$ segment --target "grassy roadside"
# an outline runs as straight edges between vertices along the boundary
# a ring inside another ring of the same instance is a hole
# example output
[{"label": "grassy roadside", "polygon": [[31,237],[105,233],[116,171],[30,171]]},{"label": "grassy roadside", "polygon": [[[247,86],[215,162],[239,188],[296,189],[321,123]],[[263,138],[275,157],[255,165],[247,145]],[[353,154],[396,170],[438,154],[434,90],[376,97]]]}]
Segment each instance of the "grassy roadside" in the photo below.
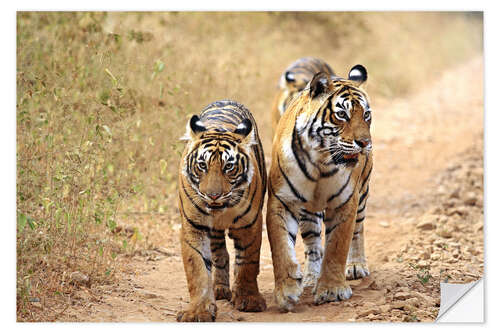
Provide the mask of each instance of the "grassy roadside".
[{"label": "grassy roadside", "polygon": [[[177,222],[176,199],[176,174],[181,145],[177,139],[183,133],[187,117],[215,99],[233,98],[248,106],[254,113],[264,138],[264,147],[270,147],[269,126],[267,116],[280,72],[293,60],[306,54],[324,58],[342,75],[355,63],[363,63],[369,68],[371,97],[390,98],[411,93],[446,69],[480,52],[482,45],[482,17],[475,14],[444,13],[110,13],[18,13],[17,24],[17,305],[18,321],[40,321],[57,320],[57,304],[68,305],[75,285],[72,273],[78,271],[88,277],[90,284],[112,283],[122,254],[161,243],[161,235]],[[41,312],[36,305],[41,302],[47,304]]]}]

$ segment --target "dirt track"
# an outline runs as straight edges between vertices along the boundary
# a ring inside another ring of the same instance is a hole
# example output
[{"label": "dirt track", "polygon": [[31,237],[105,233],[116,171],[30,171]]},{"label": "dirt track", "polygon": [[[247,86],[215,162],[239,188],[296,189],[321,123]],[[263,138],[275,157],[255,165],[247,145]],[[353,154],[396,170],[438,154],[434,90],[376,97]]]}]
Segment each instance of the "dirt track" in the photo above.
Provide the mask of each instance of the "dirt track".
[{"label": "dirt track", "polygon": [[[217,321],[358,321],[375,320],[408,321],[433,321],[439,309],[439,280],[457,281],[472,281],[482,276],[483,251],[482,222],[482,201],[483,63],[481,57],[444,73],[439,81],[425,84],[418,93],[405,99],[383,100],[372,98],[373,112],[374,169],[365,225],[368,261],[372,274],[365,279],[351,282],[353,297],[347,301],[314,306],[308,289],[293,313],[280,314],[272,296],[274,285],[269,243],[264,230],[259,287],[267,302],[268,310],[262,313],[242,313],[232,309],[227,301],[217,301],[218,311]],[[180,255],[177,231],[165,233],[164,246],[158,250],[144,251],[128,259],[125,270],[118,276],[119,284],[110,286],[94,286],[90,289],[81,289],[73,299],[73,305],[60,316],[59,321],[162,321],[173,322],[177,311],[187,306],[189,299],[183,267]],[[266,122],[267,112],[263,110],[256,114],[259,123]],[[298,237],[297,253],[303,265],[303,247]],[[455,184],[462,186],[453,194]],[[426,283],[425,271],[431,276]],[[264,147],[268,156],[271,147]]]}]

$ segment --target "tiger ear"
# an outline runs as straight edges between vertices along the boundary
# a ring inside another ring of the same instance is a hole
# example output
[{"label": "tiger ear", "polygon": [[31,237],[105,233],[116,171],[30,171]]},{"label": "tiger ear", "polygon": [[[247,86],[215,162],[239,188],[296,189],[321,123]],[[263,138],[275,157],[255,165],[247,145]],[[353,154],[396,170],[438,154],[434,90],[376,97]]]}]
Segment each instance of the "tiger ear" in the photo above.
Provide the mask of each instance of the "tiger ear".
[{"label": "tiger ear", "polygon": [[309,84],[309,89],[310,87],[309,93],[311,98],[314,98],[324,93],[329,89],[329,85],[331,84],[331,81],[327,74],[326,74],[322,72],[319,72],[314,75]]},{"label": "tiger ear", "polygon": [[234,133],[243,136],[241,137],[246,137],[251,131],[253,127],[251,121],[248,119],[244,119],[237,127],[234,131]]},{"label": "tiger ear", "polygon": [[206,128],[201,121],[198,115],[193,115],[187,125],[185,134],[179,139],[182,141],[188,141],[196,137],[198,134],[207,130]]},{"label": "tiger ear", "polygon": [[359,87],[364,83],[367,81],[367,71],[365,67],[359,64],[351,68],[349,72],[348,79],[354,82],[357,87]]},{"label": "tiger ear", "polygon": [[252,122],[248,119],[244,119],[236,128],[233,133],[237,134],[237,135],[241,136],[242,140],[242,143],[251,145],[256,143],[255,138],[254,139],[255,134],[253,134],[253,127]]}]

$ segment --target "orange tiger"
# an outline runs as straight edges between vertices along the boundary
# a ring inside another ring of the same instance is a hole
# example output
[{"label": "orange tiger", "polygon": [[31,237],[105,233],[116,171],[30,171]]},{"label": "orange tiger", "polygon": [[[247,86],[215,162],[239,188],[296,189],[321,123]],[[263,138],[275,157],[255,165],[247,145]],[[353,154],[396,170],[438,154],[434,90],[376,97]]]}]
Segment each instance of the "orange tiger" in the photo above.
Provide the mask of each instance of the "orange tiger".
[{"label": "orange tiger", "polygon": [[332,68],[324,61],[320,59],[312,57],[303,57],[290,64],[282,74],[279,83],[279,91],[275,98],[271,115],[273,136],[280,118],[292,100],[301,92],[316,73],[323,72],[334,77],[335,74]]},{"label": "orange tiger", "polygon": [[[266,171],[263,151],[255,121],[248,109],[235,101],[223,100],[212,103],[202,110],[200,116],[194,115],[187,124],[187,131],[183,138],[187,143],[181,159],[179,171],[179,197],[178,201],[182,224],[180,240],[183,260],[190,296],[189,309],[179,312],[177,321],[214,321],[216,317],[216,299],[228,299],[239,311],[262,311],[266,309],[266,302],[259,292],[257,282],[259,266],[262,231],[262,215],[261,211],[266,190]],[[235,249],[234,284],[231,292],[229,284],[229,256],[226,248],[225,230],[228,230],[228,236],[233,239]]]},{"label": "orange tiger", "polygon": [[[364,251],[363,223],[369,190],[369,180],[373,165],[370,128],[372,115],[368,96],[361,86],[367,79],[367,70],[361,65],[356,65],[350,71],[347,79],[318,72],[303,90],[291,103],[279,121],[273,143],[271,168],[268,179],[267,230],[272,252],[275,281],[274,295],[279,307],[284,310],[291,310],[298,301],[304,286],[313,286],[315,304],[351,298],[352,292],[345,280],[364,277],[369,274]],[[299,229],[305,246],[305,273],[301,272],[295,253],[295,242]],[[321,243],[322,223],[325,223],[325,249]]]}]

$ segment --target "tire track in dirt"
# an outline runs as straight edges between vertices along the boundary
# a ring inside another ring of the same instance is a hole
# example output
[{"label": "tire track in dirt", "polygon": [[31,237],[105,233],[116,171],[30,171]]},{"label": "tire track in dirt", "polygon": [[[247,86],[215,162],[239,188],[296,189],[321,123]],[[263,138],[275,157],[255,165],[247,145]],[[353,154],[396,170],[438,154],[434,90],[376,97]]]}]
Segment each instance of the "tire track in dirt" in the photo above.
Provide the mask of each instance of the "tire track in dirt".
[{"label": "tire track in dirt", "polygon": [[[423,285],[405,262],[395,260],[401,251],[416,239],[415,221],[436,205],[434,195],[439,187],[433,179],[449,165],[450,159],[458,156],[469,147],[481,140],[483,128],[483,58],[477,57],[462,65],[445,72],[437,82],[423,82],[421,91],[410,97],[388,100],[372,97],[374,111],[372,135],[374,143],[374,170],[372,174],[371,189],[365,225],[367,256],[372,275],[362,280],[352,281],[353,297],[347,301],[314,306],[310,290],[306,290],[294,313],[280,313],[272,297],[274,281],[269,243],[264,229],[261,256],[261,272],[258,279],[260,289],[267,302],[268,310],[262,313],[243,313],[232,309],[227,301],[217,301],[218,311],[217,321],[259,321],[263,322],[388,320],[395,321],[416,320],[433,321],[439,308],[439,283]],[[176,312],[188,305],[189,297],[179,248],[177,231],[165,234],[164,247],[156,251],[144,251],[128,260],[123,271],[118,277],[119,284],[111,286],[94,286],[89,290],[80,290],[74,297],[73,305],[60,317],[59,321],[161,321],[174,322]],[[296,251],[302,267],[304,262],[302,241],[298,237]],[[268,114],[264,109],[255,116],[262,121]],[[228,240],[228,249],[233,262],[232,240]],[[265,151],[270,154],[270,147]]]}]

